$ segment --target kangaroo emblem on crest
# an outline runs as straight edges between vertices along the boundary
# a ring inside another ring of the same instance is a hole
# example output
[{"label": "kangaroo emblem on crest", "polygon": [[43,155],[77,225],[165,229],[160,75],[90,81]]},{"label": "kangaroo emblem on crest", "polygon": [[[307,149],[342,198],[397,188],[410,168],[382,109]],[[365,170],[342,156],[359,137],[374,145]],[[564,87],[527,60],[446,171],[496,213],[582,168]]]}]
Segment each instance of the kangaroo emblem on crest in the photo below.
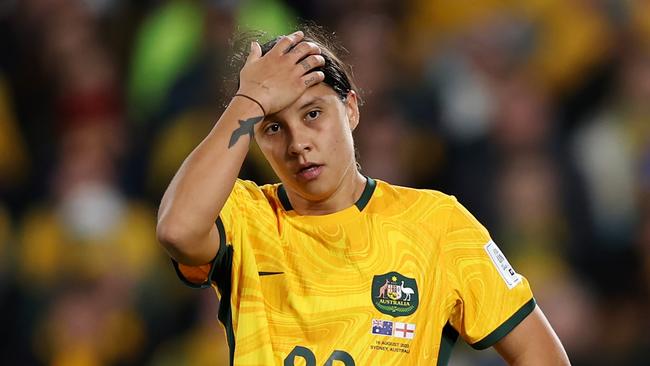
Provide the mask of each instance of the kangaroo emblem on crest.
[{"label": "kangaroo emblem on crest", "polygon": [[387,278],[385,284],[380,287],[379,296],[376,297],[378,298],[385,298],[386,292],[388,288],[389,284],[389,280]]}]

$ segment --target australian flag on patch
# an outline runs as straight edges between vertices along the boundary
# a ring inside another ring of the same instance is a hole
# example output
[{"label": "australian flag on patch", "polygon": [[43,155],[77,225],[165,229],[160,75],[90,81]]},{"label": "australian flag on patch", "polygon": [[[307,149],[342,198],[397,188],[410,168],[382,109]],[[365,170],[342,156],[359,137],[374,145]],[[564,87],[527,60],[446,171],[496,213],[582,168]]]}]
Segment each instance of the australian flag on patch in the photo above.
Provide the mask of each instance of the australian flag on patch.
[{"label": "australian flag on patch", "polygon": [[372,334],[391,336],[393,333],[393,323],[392,321],[388,321],[372,319]]}]

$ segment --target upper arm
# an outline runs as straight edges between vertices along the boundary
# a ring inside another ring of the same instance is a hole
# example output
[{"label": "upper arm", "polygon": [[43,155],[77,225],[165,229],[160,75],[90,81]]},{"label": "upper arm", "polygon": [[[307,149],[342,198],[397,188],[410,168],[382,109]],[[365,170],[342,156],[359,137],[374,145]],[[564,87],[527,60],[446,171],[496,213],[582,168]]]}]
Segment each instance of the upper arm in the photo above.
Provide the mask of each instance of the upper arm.
[{"label": "upper arm", "polygon": [[559,339],[539,307],[536,307],[526,318],[509,333],[493,346],[501,356],[511,365],[570,365],[569,360]]},{"label": "upper arm", "polygon": [[242,211],[246,211],[246,207],[251,205],[252,198],[258,189],[255,184],[237,179],[226,201],[218,214],[218,219],[211,222],[209,226],[197,228],[192,222],[193,216],[184,213],[182,214],[177,213],[172,217],[167,217],[164,213],[160,215],[157,228],[158,241],[163,245],[170,256],[179,263],[191,266],[200,266],[211,262],[219,249],[221,240],[227,240],[220,237],[225,234],[217,228],[216,221],[220,219],[231,232],[242,220],[233,219]]},{"label": "upper arm", "polygon": [[[173,259],[177,273],[183,282],[193,287],[207,287],[213,279],[213,271],[217,277],[220,272],[227,269],[223,267],[233,258],[229,257],[229,252],[238,250],[242,244],[242,238],[246,236],[250,226],[257,227],[263,222],[275,222],[271,206],[261,188],[252,182],[237,180],[229,197],[214,223],[207,234],[201,236],[180,251],[168,250]],[[268,225],[256,231],[264,232],[268,231]],[[261,220],[264,216],[268,220]]]},{"label": "upper arm", "polygon": [[454,200],[451,208],[444,245],[443,256],[451,292],[456,299],[455,308],[449,319],[452,326],[456,329],[466,342],[476,349],[483,349],[493,345],[533,311],[535,303],[528,281],[522,276],[516,273],[496,244],[491,240],[487,231],[468,211]]}]

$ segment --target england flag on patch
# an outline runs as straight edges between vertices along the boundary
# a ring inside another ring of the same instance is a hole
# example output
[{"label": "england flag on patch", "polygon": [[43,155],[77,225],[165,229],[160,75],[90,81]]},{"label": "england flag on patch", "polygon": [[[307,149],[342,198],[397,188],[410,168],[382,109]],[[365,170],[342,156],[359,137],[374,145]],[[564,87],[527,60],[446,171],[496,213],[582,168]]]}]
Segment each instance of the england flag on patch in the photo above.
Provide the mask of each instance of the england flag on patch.
[{"label": "england flag on patch", "polygon": [[392,321],[388,321],[372,319],[372,334],[391,336],[393,333],[393,323]]},{"label": "england flag on patch", "polygon": [[394,332],[394,336],[400,338],[409,339],[413,339],[414,337],[416,325],[411,323],[407,323],[395,322]]}]

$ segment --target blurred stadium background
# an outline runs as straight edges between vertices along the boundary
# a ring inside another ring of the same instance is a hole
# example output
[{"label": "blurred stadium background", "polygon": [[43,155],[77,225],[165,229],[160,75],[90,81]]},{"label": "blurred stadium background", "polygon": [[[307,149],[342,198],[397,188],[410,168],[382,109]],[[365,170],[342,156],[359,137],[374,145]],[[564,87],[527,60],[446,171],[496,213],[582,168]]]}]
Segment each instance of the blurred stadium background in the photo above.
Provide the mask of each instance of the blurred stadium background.
[{"label": "blurred stadium background", "polygon": [[[237,29],[265,29],[271,34],[287,34],[300,19],[313,20],[333,31],[347,48],[366,102],[356,140],[365,174],[399,184],[442,190],[458,197],[489,229],[516,268],[530,279],[536,297],[560,336],[575,365],[650,365],[650,71],[650,0],[460,0],[450,1],[184,0],[2,0],[0,8],[0,365],[227,365],[227,347],[216,319],[218,305],[212,291],[193,291],[181,285],[155,238],[155,214],[161,194],[181,161],[209,130],[231,95],[222,82],[231,75],[229,40]],[[461,345],[454,350],[451,365],[502,365],[494,351],[475,351]],[[240,176],[262,183],[275,179],[258,154],[252,153]]]}]

